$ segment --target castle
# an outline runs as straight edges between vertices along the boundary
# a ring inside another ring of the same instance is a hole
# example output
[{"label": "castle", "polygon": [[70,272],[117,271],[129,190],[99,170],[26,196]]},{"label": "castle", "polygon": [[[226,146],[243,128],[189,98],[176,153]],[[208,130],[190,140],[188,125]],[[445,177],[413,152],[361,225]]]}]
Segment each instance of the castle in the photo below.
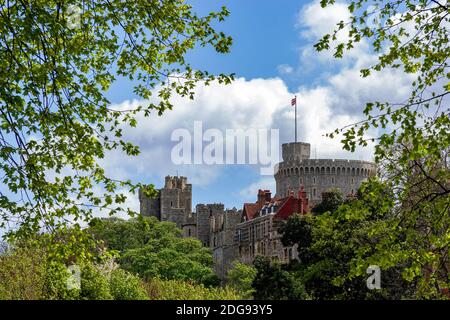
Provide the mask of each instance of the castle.
[{"label": "castle", "polygon": [[297,247],[283,247],[277,230],[281,223],[294,213],[305,214],[316,204],[321,201],[324,194],[331,189],[337,188],[347,195],[354,195],[362,182],[376,173],[376,165],[371,162],[355,160],[333,159],[310,159],[310,144],[301,142],[282,144],[282,160],[275,169],[276,194],[273,198],[270,190],[258,190],[256,203],[244,203],[242,210],[232,209],[225,209],[223,204],[197,204],[194,212],[192,212],[192,185],[187,183],[187,177],[166,177],[164,187],[159,190],[157,196],[151,200],[139,191],[140,213],[145,216],[156,216],[159,220],[174,222],[182,231],[184,237],[195,237],[212,250],[215,273],[223,279],[235,260],[250,264],[257,255],[265,256],[284,262],[297,258]]}]

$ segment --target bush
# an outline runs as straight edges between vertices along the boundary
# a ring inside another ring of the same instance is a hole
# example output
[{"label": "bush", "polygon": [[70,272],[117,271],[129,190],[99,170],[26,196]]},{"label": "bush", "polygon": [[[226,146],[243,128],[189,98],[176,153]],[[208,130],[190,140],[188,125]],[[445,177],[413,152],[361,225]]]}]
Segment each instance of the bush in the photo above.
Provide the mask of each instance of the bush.
[{"label": "bush", "polygon": [[146,291],[142,285],[141,280],[136,276],[124,270],[120,269],[116,269],[111,272],[110,279],[110,290],[112,295],[115,300],[147,300],[148,296]]},{"label": "bush", "polygon": [[237,262],[235,262],[232,269],[228,270],[227,278],[228,284],[237,290],[242,294],[245,299],[252,299],[254,291],[255,291],[252,285],[258,271],[252,266]]},{"label": "bush", "polygon": [[45,258],[41,252],[25,246],[24,248],[8,249],[0,257],[0,299],[11,300],[33,300],[42,299],[46,296],[45,287],[45,279],[46,267]]},{"label": "bush", "polygon": [[91,300],[111,300],[114,298],[110,292],[109,283],[107,276],[98,270],[95,266],[90,264],[87,264],[82,267],[81,278],[81,286],[80,299]]},{"label": "bush", "polygon": [[24,246],[6,250],[0,255],[0,300],[71,300],[78,299],[95,300],[116,299],[120,300],[131,299],[148,299],[147,294],[141,283],[139,278],[121,269],[105,270],[104,266],[85,263],[81,266],[81,288],[68,289],[68,281],[70,274],[64,263],[49,260],[46,252],[38,247]]},{"label": "bush", "polygon": [[195,284],[190,282],[177,280],[163,280],[156,278],[145,281],[145,287],[151,300],[237,300],[242,299],[242,296],[234,289],[230,287],[218,287],[208,288],[201,284]]},{"label": "bush", "polygon": [[214,286],[220,283],[212,268],[213,262],[211,252],[208,248],[203,247],[200,241],[196,239],[181,237],[181,231],[177,228],[175,223],[158,221],[155,217],[142,217],[137,219],[124,220],[118,219],[95,219],[90,225],[90,231],[96,239],[104,242],[108,249],[117,251],[121,254],[118,261],[122,268],[145,279],[160,278],[187,281],[193,281],[209,286]]}]

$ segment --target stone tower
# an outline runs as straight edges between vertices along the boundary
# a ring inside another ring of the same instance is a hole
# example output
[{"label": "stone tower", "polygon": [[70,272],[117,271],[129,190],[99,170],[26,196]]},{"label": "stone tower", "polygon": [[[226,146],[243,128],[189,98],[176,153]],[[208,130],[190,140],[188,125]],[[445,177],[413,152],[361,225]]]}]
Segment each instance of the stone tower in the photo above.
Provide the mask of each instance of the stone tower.
[{"label": "stone tower", "polygon": [[236,245],[234,240],[236,231],[236,225],[241,222],[242,211],[235,208],[231,209],[228,209],[222,212],[214,212],[210,220],[210,248],[212,249],[214,266],[215,273],[223,280],[225,279],[228,271],[232,266],[233,262],[239,258],[238,250],[238,246]]},{"label": "stone tower", "polygon": [[196,206],[197,230],[197,238],[201,241],[204,246],[208,247],[210,244],[210,227],[211,229],[210,222],[214,215],[221,214],[224,212],[224,205],[220,203],[215,203],[213,204],[199,204]]},{"label": "stone tower", "polygon": [[279,163],[275,170],[276,190],[277,197],[285,197],[292,191],[300,190],[303,186],[312,204],[316,204],[322,200],[322,194],[334,188],[340,189],[346,195],[355,194],[357,190],[363,181],[376,174],[376,164],[367,161],[340,159],[310,159],[310,143],[298,142],[296,143],[287,143],[282,145],[282,155],[283,161]]},{"label": "stone tower", "polygon": [[187,183],[187,178],[183,176],[179,177],[165,176],[165,186],[158,191],[158,194],[155,198],[151,199],[145,196],[141,190],[139,190],[140,209],[140,213],[145,216],[155,216],[161,221],[167,221],[176,223],[177,227],[183,230],[184,236],[195,236],[196,232],[195,224],[196,220],[192,212],[192,185]]}]

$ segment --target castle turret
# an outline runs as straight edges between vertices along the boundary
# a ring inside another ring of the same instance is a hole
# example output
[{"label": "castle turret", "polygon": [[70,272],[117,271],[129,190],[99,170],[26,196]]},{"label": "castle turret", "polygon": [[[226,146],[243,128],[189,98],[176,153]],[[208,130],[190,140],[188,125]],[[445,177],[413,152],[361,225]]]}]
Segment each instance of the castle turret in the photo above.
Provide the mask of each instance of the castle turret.
[{"label": "castle turret", "polygon": [[168,221],[176,223],[178,228],[183,229],[188,225],[190,225],[189,230],[185,231],[187,236],[193,236],[196,231],[191,225],[195,225],[195,219],[192,214],[192,185],[187,183],[187,177],[170,176],[166,176],[164,188],[160,189],[156,198],[150,199],[143,194],[141,189],[139,193],[140,203],[140,211],[143,216],[154,216],[163,221]]},{"label": "castle turret", "polygon": [[283,161],[279,163],[275,174],[276,186],[276,196],[283,197],[289,195],[291,191],[298,190],[303,187],[312,205],[316,204],[322,200],[322,194],[332,189],[339,189],[346,195],[355,193],[363,181],[376,174],[376,166],[373,162],[357,160],[337,159],[310,159],[310,144],[302,142],[288,143],[282,145],[282,155]]}]

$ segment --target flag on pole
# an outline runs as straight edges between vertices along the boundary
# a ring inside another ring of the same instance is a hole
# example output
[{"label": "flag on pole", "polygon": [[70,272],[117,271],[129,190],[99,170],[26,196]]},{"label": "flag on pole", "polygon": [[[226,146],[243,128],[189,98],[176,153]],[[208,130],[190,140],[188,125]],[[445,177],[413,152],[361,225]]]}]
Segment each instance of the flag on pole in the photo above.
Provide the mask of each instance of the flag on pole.
[{"label": "flag on pole", "polygon": [[291,98],[291,106],[295,106],[296,104],[296,98],[295,96],[292,100]]}]

